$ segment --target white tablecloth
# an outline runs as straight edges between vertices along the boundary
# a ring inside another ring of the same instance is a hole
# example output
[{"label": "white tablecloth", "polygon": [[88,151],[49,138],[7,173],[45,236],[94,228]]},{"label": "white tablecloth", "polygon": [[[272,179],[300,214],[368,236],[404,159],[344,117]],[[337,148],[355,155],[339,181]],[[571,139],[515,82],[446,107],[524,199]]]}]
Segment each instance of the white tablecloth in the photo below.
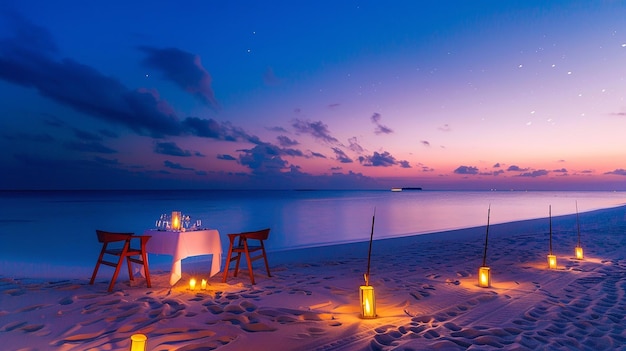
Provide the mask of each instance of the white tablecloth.
[{"label": "white tablecloth", "polygon": [[221,262],[222,248],[219,233],[217,230],[206,229],[208,230],[202,230],[182,232],[172,231],[147,230],[143,233],[152,237],[148,242],[146,246],[146,252],[156,254],[164,254],[173,256],[173,260],[170,278],[170,285],[174,285],[182,276],[182,259],[193,256],[204,255],[212,255],[212,261],[210,273],[211,278],[221,270]]}]

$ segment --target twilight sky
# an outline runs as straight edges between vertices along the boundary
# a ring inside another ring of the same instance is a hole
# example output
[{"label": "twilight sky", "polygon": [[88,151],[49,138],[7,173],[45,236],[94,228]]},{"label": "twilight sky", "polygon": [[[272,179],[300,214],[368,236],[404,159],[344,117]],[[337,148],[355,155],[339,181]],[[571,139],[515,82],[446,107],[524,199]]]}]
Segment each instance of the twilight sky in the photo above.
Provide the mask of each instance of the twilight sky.
[{"label": "twilight sky", "polygon": [[626,1],[255,1],[129,1],[11,0],[0,3],[0,163],[0,189],[137,188],[382,188],[417,185],[428,189],[483,189],[626,190]]}]

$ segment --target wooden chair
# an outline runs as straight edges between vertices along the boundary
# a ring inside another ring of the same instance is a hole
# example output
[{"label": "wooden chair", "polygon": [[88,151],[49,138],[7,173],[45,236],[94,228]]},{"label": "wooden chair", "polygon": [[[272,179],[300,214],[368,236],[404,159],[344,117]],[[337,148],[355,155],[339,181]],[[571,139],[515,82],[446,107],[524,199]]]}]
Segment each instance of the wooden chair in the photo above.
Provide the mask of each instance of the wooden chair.
[{"label": "wooden chair", "polygon": [[[139,264],[143,266],[148,289],[151,284],[146,252],[146,244],[151,237],[149,236],[137,236],[132,233],[119,233],[96,230],[98,241],[103,245],[89,284],[93,284],[100,266],[102,264],[114,267],[116,268],[108,288],[108,292],[112,291],[125,258],[128,266],[129,279],[134,280],[131,263]],[[131,246],[131,244],[137,245],[136,241],[139,241],[140,248]],[[140,256],[138,258],[133,256]]]},{"label": "wooden chair", "polygon": [[[269,278],[271,276],[264,245],[264,241],[268,238],[270,230],[269,228],[261,230],[228,235],[229,239],[229,248],[222,282],[226,282],[230,264],[234,259],[236,262],[234,273],[234,277],[238,275],[239,266],[242,254],[244,254],[247,262],[251,283],[255,284],[254,274],[253,273],[252,262],[263,257],[265,264],[266,270]],[[250,254],[257,251],[261,251],[258,256],[251,257]],[[258,241],[258,245],[249,245],[250,240]],[[236,253],[236,257],[232,255]]]}]

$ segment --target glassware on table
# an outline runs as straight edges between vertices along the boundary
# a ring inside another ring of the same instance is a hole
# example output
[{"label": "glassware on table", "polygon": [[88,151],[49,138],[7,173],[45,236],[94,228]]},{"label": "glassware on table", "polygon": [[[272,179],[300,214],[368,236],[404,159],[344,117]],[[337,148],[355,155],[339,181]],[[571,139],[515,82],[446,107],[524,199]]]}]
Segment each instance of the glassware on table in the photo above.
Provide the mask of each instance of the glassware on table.
[{"label": "glassware on table", "polygon": [[197,221],[196,219],[196,229],[199,230],[201,229],[202,222],[199,218]]}]

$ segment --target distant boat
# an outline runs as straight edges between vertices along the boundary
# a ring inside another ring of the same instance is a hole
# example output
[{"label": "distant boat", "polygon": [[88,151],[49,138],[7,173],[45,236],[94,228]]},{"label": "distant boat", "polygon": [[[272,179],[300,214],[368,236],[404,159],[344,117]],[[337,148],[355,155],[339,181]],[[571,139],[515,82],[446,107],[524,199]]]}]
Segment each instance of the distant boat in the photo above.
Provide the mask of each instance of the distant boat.
[{"label": "distant boat", "polygon": [[392,190],[390,191],[395,192],[400,192],[404,190],[410,191],[421,190],[423,189],[420,187],[394,187],[390,189]]}]

